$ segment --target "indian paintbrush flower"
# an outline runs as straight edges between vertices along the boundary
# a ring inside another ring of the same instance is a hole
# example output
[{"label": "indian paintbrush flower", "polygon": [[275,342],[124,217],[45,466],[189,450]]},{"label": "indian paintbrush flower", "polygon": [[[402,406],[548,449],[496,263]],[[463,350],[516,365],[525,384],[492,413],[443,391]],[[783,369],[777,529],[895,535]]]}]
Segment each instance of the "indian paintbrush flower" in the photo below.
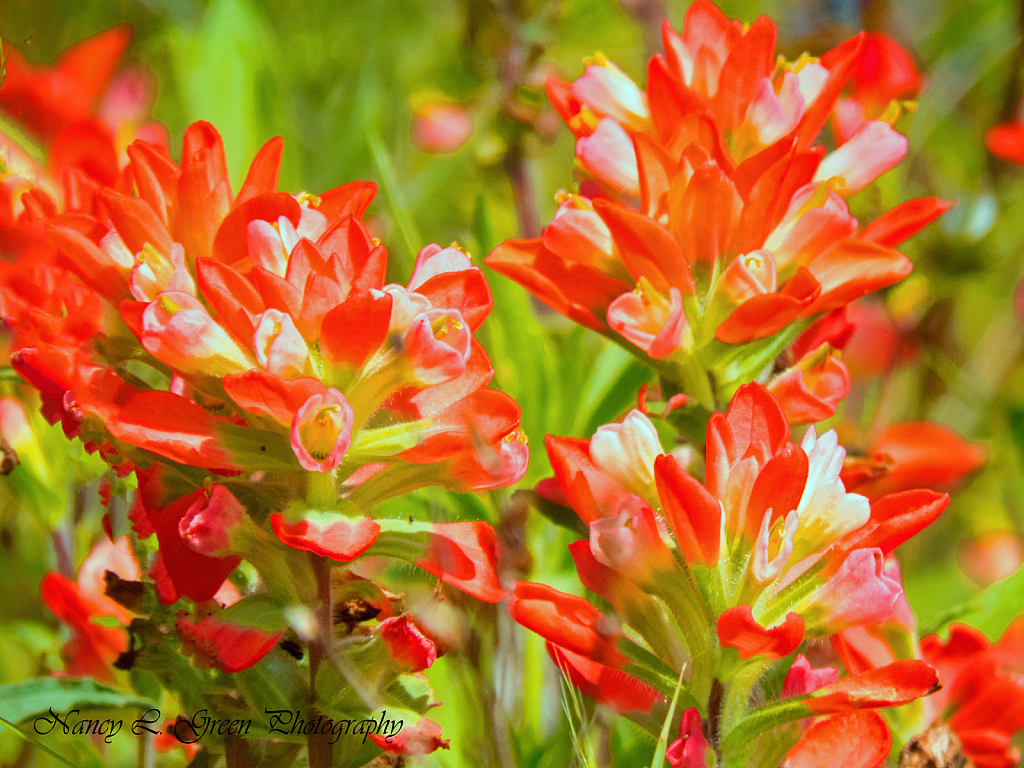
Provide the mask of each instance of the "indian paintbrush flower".
[{"label": "indian paintbrush flower", "polygon": [[[663,450],[647,415],[634,410],[621,425],[601,428],[592,441],[547,437],[548,452],[564,499],[588,527],[589,538],[570,547],[582,584],[605,599],[615,612],[608,617],[586,600],[541,584],[519,582],[509,609],[515,620],[546,638],[552,655],[583,691],[622,710],[634,710],[642,699],[649,710],[671,696],[682,668],[686,701],[719,724],[717,733],[707,736],[722,755],[752,748],[744,739],[774,728],[776,743],[794,746],[802,733],[782,724],[804,717],[841,715],[854,709],[895,706],[932,692],[936,672],[922,662],[893,659],[889,665],[837,680],[835,674],[812,671],[805,661],[793,665],[783,698],[758,710],[758,681],[773,664],[789,657],[808,639],[889,620],[902,596],[902,584],[883,567],[886,554],[936,518],[949,501],[945,495],[925,490],[903,491],[874,501],[846,490],[840,477],[845,455],[833,430],[820,435],[810,426],[799,443],[791,442],[788,421],[778,402],[759,384],[740,386],[726,413],[713,414],[707,427],[705,476],[702,483]],[[624,700],[599,683],[613,673],[651,696]]]},{"label": "indian paintbrush flower", "polygon": [[[845,201],[899,163],[906,151],[906,138],[891,126],[900,110],[860,121],[829,155],[815,141],[844,86],[854,78],[856,93],[905,93],[913,88],[882,86],[889,77],[876,72],[888,38],[859,35],[816,59],[805,55],[792,62],[774,59],[775,26],[763,16],[747,28],[726,18],[712,3],[701,0],[688,9],[681,34],[663,26],[664,53],[649,60],[646,91],[602,56],[588,61],[583,75],[572,84],[549,78],[547,96],[577,138],[576,157],[582,179],[579,194],[560,194],[558,212],[539,239],[506,241],[489,254],[487,263],[566,316],[619,342],[708,409],[760,374],[761,367],[744,368],[741,362],[771,348],[776,355],[817,317],[903,279],[913,267],[895,248],[949,207],[943,200],[923,199],[897,207],[862,229]],[[846,385],[842,364],[833,358],[791,369],[778,384],[779,393],[793,392],[793,419],[803,422],[834,408]],[[709,391],[707,373],[712,374],[716,391]]]}]

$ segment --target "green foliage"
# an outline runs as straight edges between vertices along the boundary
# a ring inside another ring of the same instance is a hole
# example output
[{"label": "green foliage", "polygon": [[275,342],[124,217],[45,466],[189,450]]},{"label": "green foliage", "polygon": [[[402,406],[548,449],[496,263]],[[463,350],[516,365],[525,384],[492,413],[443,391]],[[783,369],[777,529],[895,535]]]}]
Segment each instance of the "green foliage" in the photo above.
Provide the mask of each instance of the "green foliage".
[{"label": "green foliage", "polygon": [[31,717],[45,714],[52,710],[58,713],[64,713],[74,709],[115,709],[130,708],[144,711],[158,706],[156,701],[102,685],[89,678],[75,679],[36,678],[15,683],[11,683],[0,686],[0,718],[11,723],[19,723]]},{"label": "green foliage", "polygon": [[1024,567],[1012,575],[992,585],[965,603],[951,610],[943,616],[932,626],[928,628],[928,633],[944,631],[953,622],[965,623],[981,630],[994,643],[1014,619],[1024,614]]}]

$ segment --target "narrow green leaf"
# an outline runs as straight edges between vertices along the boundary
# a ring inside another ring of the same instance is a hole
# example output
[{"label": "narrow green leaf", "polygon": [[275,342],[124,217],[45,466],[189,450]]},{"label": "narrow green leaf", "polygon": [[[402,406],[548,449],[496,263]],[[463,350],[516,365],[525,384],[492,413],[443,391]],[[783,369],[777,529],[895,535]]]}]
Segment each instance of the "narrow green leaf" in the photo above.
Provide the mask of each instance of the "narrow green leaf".
[{"label": "narrow green leaf", "polygon": [[[291,658],[279,652],[269,654],[257,664],[245,670],[233,674],[232,677],[248,706],[253,719],[265,732],[270,728],[270,716],[265,711],[305,711],[308,707],[309,698],[306,683],[298,667]],[[284,738],[301,740],[305,737],[297,736]]]},{"label": "narrow green leaf", "polygon": [[761,733],[782,724],[808,716],[809,710],[803,700],[809,696],[801,696],[774,703],[760,708],[739,722],[721,742],[720,747],[723,753],[735,752],[744,748],[747,744]]},{"label": "narrow green leaf", "polygon": [[661,730],[652,764],[652,768],[663,768],[669,741],[668,735],[672,725],[679,696],[683,686],[683,678],[687,667],[684,666],[680,673],[672,700]]},{"label": "narrow green leaf", "polygon": [[71,768],[77,768],[76,766],[61,755],[40,741],[33,738],[24,732],[15,725],[2,717],[0,717],[0,722],[12,731],[18,736],[28,743],[46,752],[58,760],[65,765],[71,766]]},{"label": "narrow green leaf", "polygon": [[149,709],[159,706],[154,700],[99,684],[88,678],[35,678],[0,686],[0,717],[15,724],[32,716],[47,713],[51,708],[56,712],[64,712],[77,708],[126,708]]},{"label": "narrow green leaf", "polygon": [[423,242],[417,229],[411,213],[399,188],[390,155],[377,134],[371,131],[367,133],[366,140],[381,179],[381,185],[390,207],[392,215],[408,250],[410,267]]}]

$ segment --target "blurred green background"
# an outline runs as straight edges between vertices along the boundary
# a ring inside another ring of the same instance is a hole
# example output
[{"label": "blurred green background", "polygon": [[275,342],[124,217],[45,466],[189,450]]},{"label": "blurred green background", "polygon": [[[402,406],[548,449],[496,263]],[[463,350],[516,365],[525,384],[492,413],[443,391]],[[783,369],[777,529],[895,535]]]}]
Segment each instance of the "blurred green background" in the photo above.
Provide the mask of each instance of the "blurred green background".
[{"label": "blurred green background", "polygon": [[[183,128],[198,119],[210,120],[223,136],[236,190],[255,151],[273,135],[286,139],[279,189],[317,193],[351,180],[374,179],[380,190],[367,218],[372,231],[390,247],[392,280],[406,282],[419,246],[457,241],[478,261],[505,238],[533,234],[551,217],[559,189],[573,189],[573,142],[547,106],[542,84],[549,73],[575,79],[585,57],[601,50],[642,84],[645,60],[660,47],[660,18],[665,15],[680,29],[687,2],[648,0],[462,0],[374,0],[326,2],[219,0],[7,0],[0,4],[0,36],[34,61],[50,63],[60,50],[115,23],[128,22],[136,32],[129,58],[150,68],[160,83],[153,114],[170,129],[172,157],[178,155]],[[963,540],[999,531],[1018,546],[1024,527],[1024,341],[1012,299],[1024,265],[1024,171],[989,157],[981,141],[985,128],[1012,117],[1020,97],[1020,6],[1008,0],[801,0],[797,2],[722,1],[725,14],[747,22],[767,13],[779,27],[778,51],[791,59],[806,51],[817,55],[863,28],[885,32],[910,49],[927,80],[915,114],[898,125],[909,131],[910,152],[902,165],[853,201],[854,213],[867,219],[911,196],[934,195],[958,201],[955,209],[904,248],[916,265],[914,276],[885,296],[920,351],[885,379],[860,382],[835,423],[869,424],[882,403],[890,420],[936,419],[987,445],[991,463],[961,488],[943,519],[901,551],[907,592],[924,632],[939,629],[954,616],[975,623],[994,638],[1024,605],[1020,575],[991,587],[965,574]],[[594,723],[586,730],[537,639],[518,629],[499,608],[467,605],[466,646],[441,658],[430,672],[451,751],[422,759],[424,765],[565,766],[592,750],[596,764],[639,765],[650,758],[654,743],[628,723]],[[496,307],[479,333],[497,372],[494,383],[519,401],[533,456],[523,488],[551,474],[543,449],[544,433],[585,436],[628,409],[649,373],[626,353],[540,307],[513,283],[488,271]],[[61,528],[61,507],[71,508],[73,468],[40,481],[60,496],[49,523],[29,513],[10,487],[0,515],[0,682],[21,679],[57,662],[61,629],[36,599],[39,578],[55,565],[46,527]],[[566,547],[575,535],[509,502],[510,490],[479,498],[429,491],[389,504],[380,514],[414,513],[439,519],[485,518],[501,526],[506,548],[529,551],[522,573],[568,591],[580,591]],[[416,150],[410,138],[414,107],[437,97],[462,105],[472,121],[472,136],[454,153],[431,154]],[[98,535],[101,511],[92,496],[83,499],[73,550],[80,561]],[[0,764],[28,765],[20,740],[0,734]],[[39,422],[43,455],[57,467],[61,435]],[[114,751],[101,758],[109,764],[134,764],[135,753]],[[569,708],[586,749],[574,743],[562,702]],[[98,754],[77,746],[83,764],[94,764]],[[184,764],[180,753],[159,756],[159,763]],[[518,214],[512,181],[520,185]]]}]

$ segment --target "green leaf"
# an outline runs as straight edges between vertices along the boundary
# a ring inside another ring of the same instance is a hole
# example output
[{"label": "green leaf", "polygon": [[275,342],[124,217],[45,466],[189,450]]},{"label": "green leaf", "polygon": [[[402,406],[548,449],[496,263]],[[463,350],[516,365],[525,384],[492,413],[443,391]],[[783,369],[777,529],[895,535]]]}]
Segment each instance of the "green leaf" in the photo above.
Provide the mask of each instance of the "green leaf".
[{"label": "green leaf", "polygon": [[642,384],[651,380],[653,371],[633,357],[630,352],[614,344],[610,344],[598,355],[582,395],[572,434],[590,436],[601,425],[612,421],[636,402],[637,392]]},{"label": "green leaf", "polygon": [[249,4],[240,0],[215,0],[207,7],[198,33],[183,32],[181,27],[174,28],[168,41],[186,122],[202,119],[213,123],[223,138],[229,171],[237,191],[250,159],[259,147],[265,131],[257,119],[257,89],[254,85],[272,60],[272,38],[263,19]]},{"label": "green leaf", "polygon": [[362,717],[370,711],[363,703],[358,695],[341,673],[336,665],[327,660],[322,664],[317,673],[316,687],[319,710],[336,719],[342,719],[358,715]]},{"label": "green leaf", "polygon": [[803,695],[762,707],[740,721],[720,743],[720,747],[723,753],[738,752],[746,748],[760,733],[782,724],[808,716],[810,712],[804,701],[809,696]]},{"label": "green leaf", "polygon": [[65,712],[72,709],[98,708],[113,709],[125,708],[146,709],[158,707],[157,701],[99,684],[90,678],[74,679],[35,678],[0,686],[0,717],[12,723],[18,723],[32,716],[47,713],[51,708],[55,712]]},{"label": "green leaf", "polygon": [[40,741],[32,737],[12,723],[1,717],[0,722],[19,737],[28,743],[48,753],[62,763],[73,768],[78,768],[73,764],[64,757]]},{"label": "green leaf", "polygon": [[668,737],[670,729],[672,725],[679,696],[683,686],[683,679],[685,672],[685,667],[681,672],[661,731],[659,736],[655,753],[652,763],[652,768],[663,768],[668,745],[669,741]]},{"label": "green leaf", "polygon": [[[273,711],[306,712],[309,708],[308,688],[302,672],[293,660],[282,652],[271,652],[257,664],[232,676],[240,692],[248,705],[252,718],[264,732],[269,730],[271,716],[266,714],[266,710]],[[284,737],[290,740],[304,740],[302,736]]]},{"label": "green leaf", "polygon": [[542,514],[553,524],[573,532],[580,539],[589,538],[589,528],[571,508],[548,501],[532,490],[519,490],[516,494],[525,494],[531,506]]},{"label": "green leaf", "polygon": [[409,253],[408,261],[410,268],[423,242],[416,227],[412,214],[399,187],[390,155],[378,135],[372,131],[366,135],[366,140],[381,179],[381,186],[390,206],[393,218],[402,236]]},{"label": "green leaf", "polygon": [[259,761],[255,768],[287,768],[292,765],[302,749],[301,745],[292,743],[278,742],[268,739],[260,739],[255,746],[259,749]]},{"label": "green leaf", "polygon": [[932,627],[922,630],[922,634],[937,633],[945,629],[954,621],[968,624],[982,631],[994,643],[1014,619],[1024,614],[1024,566],[1013,574],[992,585],[967,602],[952,609],[936,621]]},{"label": "green leaf", "polygon": [[219,614],[218,620],[256,628],[266,632],[278,632],[288,625],[281,608],[267,594],[259,594],[247,597],[233,604]]},{"label": "green leaf", "polygon": [[397,676],[393,682],[387,687],[388,698],[405,708],[423,715],[431,708],[438,704],[434,698],[433,692],[427,679],[419,675],[403,675]]}]

